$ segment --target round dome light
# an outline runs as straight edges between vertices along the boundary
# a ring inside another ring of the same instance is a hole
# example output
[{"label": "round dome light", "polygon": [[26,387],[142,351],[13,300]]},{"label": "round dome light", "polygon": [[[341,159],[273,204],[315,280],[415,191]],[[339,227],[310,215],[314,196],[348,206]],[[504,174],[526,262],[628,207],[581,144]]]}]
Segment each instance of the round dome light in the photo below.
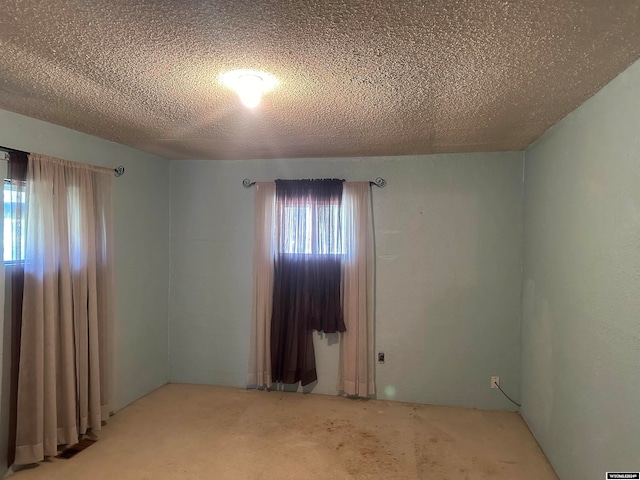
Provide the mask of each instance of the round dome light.
[{"label": "round dome light", "polygon": [[264,72],[248,70],[236,70],[222,74],[221,78],[224,85],[233,90],[238,94],[242,103],[249,108],[255,108],[260,102],[263,94],[273,89],[278,83],[275,77]]}]

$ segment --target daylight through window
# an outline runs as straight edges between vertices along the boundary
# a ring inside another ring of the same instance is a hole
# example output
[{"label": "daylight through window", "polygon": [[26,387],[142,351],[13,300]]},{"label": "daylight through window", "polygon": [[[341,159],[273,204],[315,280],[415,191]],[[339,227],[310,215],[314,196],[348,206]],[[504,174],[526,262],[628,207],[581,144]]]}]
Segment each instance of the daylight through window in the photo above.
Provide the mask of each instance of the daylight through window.
[{"label": "daylight through window", "polygon": [[19,187],[5,179],[3,193],[4,204],[3,245],[3,257],[5,264],[20,262],[24,261],[25,240],[21,230],[22,227],[21,222],[18,218],[22,219],[25,205],[25,195],[24,186]]},{"label": "daylight through window", "polygon": [[308,254],[329,255],[344,254],[344,242],[342,238],[342,231],[340,227],[342,222],[340,204],[302,204],[284,206],[283,211],[284,217],[282,225],[282,240],[280,253],[291,254]]}]

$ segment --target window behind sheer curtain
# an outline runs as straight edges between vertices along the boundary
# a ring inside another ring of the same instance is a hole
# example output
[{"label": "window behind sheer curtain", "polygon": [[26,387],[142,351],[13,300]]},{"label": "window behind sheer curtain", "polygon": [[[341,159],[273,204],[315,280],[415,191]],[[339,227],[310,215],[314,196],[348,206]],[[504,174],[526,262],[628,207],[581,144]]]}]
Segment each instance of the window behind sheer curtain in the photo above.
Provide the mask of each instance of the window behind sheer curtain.
[{"label": "window behind sheer curtain", "polygon": [[24,261],[24,240],[22,219],[25,205],[25,182],[6,179],[4,182],[4,189],[3,193],[4,207],[3,254],[4,264],[10,264]]},{"label": "window behind sheer curtain", "polygon": [[324,255],[340,255],[344,253],[342,229],[342,210],[341,205],[342,199],[341,180],[303,180],[295,181],[277,180],[276,210],[276,224],[275,229],[277,254]]},{"label": "window behind sheer curtain", "polygon": [[343,254],[344,250],[341,227],[341,212],[340,205],[311,202],[298,205],[283,206],[281,227],[282,231],[282,242],[278,253],[293,254],[316,254],[320,255]]}]

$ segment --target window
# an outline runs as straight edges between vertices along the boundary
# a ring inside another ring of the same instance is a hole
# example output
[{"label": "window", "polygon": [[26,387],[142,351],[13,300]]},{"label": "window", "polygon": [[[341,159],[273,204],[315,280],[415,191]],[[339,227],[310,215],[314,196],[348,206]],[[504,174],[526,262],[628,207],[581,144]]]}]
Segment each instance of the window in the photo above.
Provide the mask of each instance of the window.
[{"label": "window", "polygon": [[345,253],[343,237],[342,180],[334,179],[323,179],[319,180],[276,180],[276,202],[274,232],[276,253],[280,255],[314,257],[339,256]]},{"label": "window", "polygon": [[3,245],[3,258],[5,264],[24,262],[25,240],[24,235],[22,235],[22,219],[25,205],[25,189],[24,184],[12,183],[5,179],[3,193],[4,204]]},{"label": "window", "polygon": [[340,255],[345,253],[345,242],[343,242],[341,225],[342,221],[340,204],[334,203],[315,204],[307,203],[284,206],[283,211],[284,218],[282,223],[283,237],[279,253],[292,254]]}]

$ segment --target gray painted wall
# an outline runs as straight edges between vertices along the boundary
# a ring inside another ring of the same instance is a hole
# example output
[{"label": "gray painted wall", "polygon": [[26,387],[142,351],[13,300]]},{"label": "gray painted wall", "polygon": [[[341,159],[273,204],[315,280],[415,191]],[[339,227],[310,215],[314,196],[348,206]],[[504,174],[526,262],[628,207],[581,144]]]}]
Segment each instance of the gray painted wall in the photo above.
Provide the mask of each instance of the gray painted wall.
[{"label": "gray painted wall", "polygon": [[[71,130],[9,112],[0,110],[0,145],[32,152],[41,153],[65,159],[110,167],[123,164],[127,173],[114,181],[114,220],[115,224],[117,317],[116,334],[115,408],[119,409],[167,382],[167,336],[169,257],[169,162],[164,159]],[[9,362],[5,361],[2,367],[2,403],[0,407],[0,471],[5,462],[6,448],[8,382]],[[5,323],[3,330],[3,347],[10,345],[10,331]]]},{"label": "gray painted wall", "polygon": [[640,471],[640,62],[637,62],[537,141],[526,153],[524,210],[525,226],[522,385],[523,415],[562,480],[604,478],[606,471]]},{"label": "gray painted wall", "polygon": [[[376,349],[386,352],[387,362],[377,367],[378,397],[415,402],[501,409],[514,407],[496,390],[490,389],[489,376],[500,375],[503,387],[517,398],[519,393],[521,290],[521,237],[522,153],[487,153],[384,158],[360,158],[248,161],[171,161],[171,276],[169,353],[170,381],[244,386],[247,367],[251,306],[253,230],[253,190],[241,187],[241,179],[270,180],[277,178],[339,177],[353,180],[387,178],[387,188],[373,190],[377,262]],[[335,394],[338,353],[336,337],[321,338],[315,335],[319,381],[313,392]]]}]

